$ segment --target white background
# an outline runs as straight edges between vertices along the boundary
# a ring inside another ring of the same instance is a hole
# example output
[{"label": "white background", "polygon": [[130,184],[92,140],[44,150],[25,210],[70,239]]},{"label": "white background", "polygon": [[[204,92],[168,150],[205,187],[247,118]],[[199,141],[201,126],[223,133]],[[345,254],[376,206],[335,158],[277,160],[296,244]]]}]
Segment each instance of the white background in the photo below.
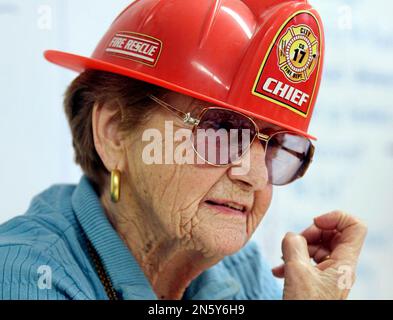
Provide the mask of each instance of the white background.
[{"label": "white background", "polygon": [[[392,171],[393,149],[393,68],[392,59],[393,39],[392,2],[388,0],[353,0],[341,1],[311,0],[321,15],[325,25],[326,45],[325,72],[310,132],[319,138],[315,160],[307,176],[302,180],[284,188],[276,188],[272,206],[255,236],[271,264],[279,264],[281,239],[287,231],[299,232],[311,223],[313,217],[334,209],[342,209],[357,215],[369,224],[369,234],[360,260],[358,278],[350,297],[354,299],[393,299],[393,278],[392,274],[393,248],[392,218],[393,214],[393,175]],[[48,1],[30,0],[0,0],[0,195],[0,223],[25,212],[32,197],[54,183],[77,183],[82,172],[74,163],[71,138],[62,107],[62,96],[67,85],[76,75],[49,64],[42,58],[44,49],[56,49],[89,55],[113,19],[131,1],[55,0]]]}]

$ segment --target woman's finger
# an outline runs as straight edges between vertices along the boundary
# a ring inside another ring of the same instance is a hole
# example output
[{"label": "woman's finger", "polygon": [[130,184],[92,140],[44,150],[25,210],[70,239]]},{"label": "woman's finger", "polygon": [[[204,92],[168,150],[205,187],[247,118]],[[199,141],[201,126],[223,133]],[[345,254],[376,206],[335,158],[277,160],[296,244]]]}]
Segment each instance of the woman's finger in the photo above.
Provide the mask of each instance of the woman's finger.
[{"label": "woman's finger", "polygon": [[[310,263],[310,257],[308,251],[307,242],[305,238],[301,235],[290,232],[288,232],[283,239],[282,244],[282,250],[283,256],[282,258],[286,264],[291,261],[296,261]],[[273,275],[279,278],[283,278],[285,275],[285,265],[283,264],[272,269]]]},{"label": "woman's finger", "polygon": [[331,240],[338,232],[337,230],[325,230],[320,228],[314,224],[309,227],[303,231],[302,230],[301,235],[305,237],[307,241],[308,244],[317,244],[321,243],[328,244]]},{"label": "woman's finger", "polygon": [[285,236],[282,242],[282,250],[284,262],[287,263],[291,261],[296,261],[301,262],[310,263],[310,257],[308,251],[307,241],[302,235],[290,232],[288,232]]},{"label": "woman's finger", "polygon": [[351,264],[356,264],[361,249],[367,232],[367,228],[365,224],[356,218],[341,211],[333,211],[333,212],[323,215],[314,219],[314,222],[317,227],[324,230],[336,230],[340,232],[340,236],[334,238],[336,243],[332,249],[331,258],[337,261],[344,262]]},{"label": "woman's finger", "polygon": [[308,244],[315,244],[320,242],[322,235],[322,230],[318,228],[315,224],[312,224],[312,225],[303,231],[301,233],[302,236],[307,240]]},{"label": "woman's finger", "polygon": [[285,266],[286,265],[282,264],[281,265],[274,268],[272,270],[273,275],[278,278],[284,278],[285,274]]},{"label": "woman's finger", "polygon": [[[314,262],[318,264],[317,267],[322,270],[324,270],[327,258],[329,258],[331,253],[330,250],[327,249],[318,244],[319,245],[315,245],[311,244],[312,245],[308,245],[308,249],[309,255],[314,261]],[[282,264],[273,268],[272,267],[272,272],[275,277],[280,278],[284,278],[285,276],[285,264]],[[332,263],[328,263],[329,267]]]},{"label": "woman's finger", "polygon": [[308,247],[308,251],[310,254],[310,256],[317,264],[322,262],[329,258],[331,254],[331,251],[328,249],[320,245],[309,245]]}]

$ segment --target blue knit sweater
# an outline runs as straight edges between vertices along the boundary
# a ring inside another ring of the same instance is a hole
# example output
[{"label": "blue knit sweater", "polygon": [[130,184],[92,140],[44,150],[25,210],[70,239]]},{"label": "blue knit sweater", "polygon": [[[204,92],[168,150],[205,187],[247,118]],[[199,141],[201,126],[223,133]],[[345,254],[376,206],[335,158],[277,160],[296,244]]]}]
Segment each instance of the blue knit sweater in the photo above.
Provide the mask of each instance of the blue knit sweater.
[{"label": "blue knit sweater", "polygon": [[[87,250],[86,237],[89,239],[99,256],[117,294],[122,299],[158,299],[148,280],[135,259],[112,227],[105,215],[99,199],[87,177],[83,176],[78,185],[55,185],[44,191],[33,199],[25,215],[17,217],[0,226],[0,299],[75,299],[79,300],[92,299],[108,299]],[[227,257],[194,279],[186,291],[183,298],[188,300],[239,299],[280,299],[282,294],[268,266],[262,257],[255,243],[249,242],[244,248],[234,255]]]}]

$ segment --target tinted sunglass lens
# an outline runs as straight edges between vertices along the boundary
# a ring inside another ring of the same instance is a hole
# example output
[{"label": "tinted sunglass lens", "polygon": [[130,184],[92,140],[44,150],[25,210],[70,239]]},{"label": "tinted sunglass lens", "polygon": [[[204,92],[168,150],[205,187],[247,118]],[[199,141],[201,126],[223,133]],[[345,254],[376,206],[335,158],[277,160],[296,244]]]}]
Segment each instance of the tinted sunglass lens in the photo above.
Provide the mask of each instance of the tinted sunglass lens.
[{"label": "tinted sunglass lens", "polygon": [[270,182],[274,185],[284,185],[289,183],[300,177],[304,173],[304,169],[309,165],[310,160],[310,149],[312,146],[311,142],[306,138],[292,133],[277,133],[271,137],[268,143],[266,151],[266,165],[268,169],[269,177]]},{"label": "tinted sunglass lens", "polygon": [[219,165],[225,165],[236,161],[240,159],[245,151],[249,148],[250,142],[256,133],[256,128],[252,121],[247,117],[235,112],[228,110],[215,108],[205,110],[194,133],[194,146],[198,154],[207,162]]}]

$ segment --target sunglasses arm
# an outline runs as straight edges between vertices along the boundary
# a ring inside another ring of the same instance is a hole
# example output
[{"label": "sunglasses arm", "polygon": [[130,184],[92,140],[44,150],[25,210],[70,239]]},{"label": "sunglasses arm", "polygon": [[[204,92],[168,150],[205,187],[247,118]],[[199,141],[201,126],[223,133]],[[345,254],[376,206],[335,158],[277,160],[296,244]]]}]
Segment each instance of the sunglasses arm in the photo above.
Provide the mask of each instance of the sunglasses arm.
[{"label": "sunglasses arm", "polygon": [[192,125],[197,125],[199,124],[199,120],[192,117],[191,114],[192,113],[185,113],[175,108],[169,104],[161,100],[153,95],[148,95],[149,98],[154,101],[158,104],[174,114],[183,120],[184,123]]}]

